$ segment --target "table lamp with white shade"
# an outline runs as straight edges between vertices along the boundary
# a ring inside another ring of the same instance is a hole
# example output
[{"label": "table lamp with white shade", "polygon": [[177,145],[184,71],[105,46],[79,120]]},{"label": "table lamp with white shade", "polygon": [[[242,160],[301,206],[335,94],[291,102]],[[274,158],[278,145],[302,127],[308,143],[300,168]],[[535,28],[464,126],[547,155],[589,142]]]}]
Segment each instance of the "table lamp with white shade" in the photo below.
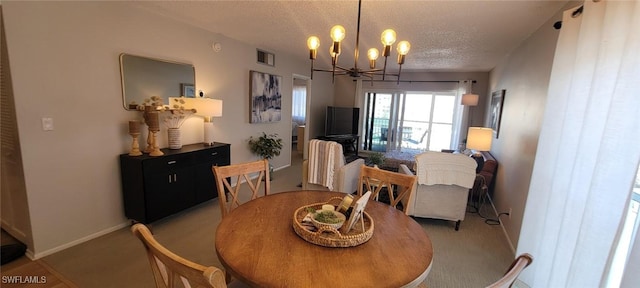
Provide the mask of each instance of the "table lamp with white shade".
[{"label": "table lamp with white shade", "polygon": [[492,142],[492,129],[484,127],[469,127],[468,132],[466,147],[469,149],[474,150],[472,156],[478,164],[476,171],[478,172],[481,171],[484,164],[484,160],[482,156],[478,151],[490,151]]},{"label": "table lamp with white shade", "polygon": [[222,115],[223,101],[218,99],[204,98],[196,98],[196,103],[195,107],[197,111],[196,114],[204,117],[204,145],[213,145],[214,141],[213,130],[213,117],[221,117]]}]

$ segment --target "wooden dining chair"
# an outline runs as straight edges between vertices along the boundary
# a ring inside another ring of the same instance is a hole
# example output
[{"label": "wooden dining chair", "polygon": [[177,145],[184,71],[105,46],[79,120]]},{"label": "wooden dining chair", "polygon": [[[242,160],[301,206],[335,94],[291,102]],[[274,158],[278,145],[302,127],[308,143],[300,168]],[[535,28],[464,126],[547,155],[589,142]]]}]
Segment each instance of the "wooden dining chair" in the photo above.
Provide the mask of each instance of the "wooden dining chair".
[{"label": "wooden dining chair", "polygon": [[408,212],[408,206],[407,204],[412,196],[417,179],[416,175],[408,175],[363,165],[361,168],[357,193],[361,197],[366,191],[371,191],[371,199],[378,199],[381,191],[386,190],[388,195],[389,203],[392,207],[397,207],[401,201],[403,205],[403,211],[406,215]]},{"label": "wooden dining chair", "polygon": [[533,259],[532,255],[527,253],[523,253],[516,258],[512,263],[502,278],[490,285],[486,288],[506,288],[511,287],[521,272],[532,263]]},{"label": "wooden dining chair", "polygon": [[[267,159],[257,161],[238,164],[234,164],[226,166],[216,166],[212,167],[216,182],[222,216],[223,218],[234,209],[243,203],[239,197],[241,193],[242,181],[245,181],[249,189],[246,193],[251,192],[251,197],[246,201],[255,199],[259,196],[260,186],[264,184],[264,196],[269,195],[270,191],[270,180],[269,163]],[[232,187],[230,179],[235,179],[236,187]],[[230,197],[230,199],[227,199],[227,192]],[[252,181],[252,176],[255,176]]]},{"label": "wooden dining chair", "polygon": [[175,254],[157,242],[149,229],[144,224],[136,223],[131,228],[132,233],[141,240],[146,250],[157,288],[175,287],[177,280],[183,284],[177,287],[205,287],[222,288],[227,287],[225,280],[225,276],[222,270],[216,267],[212,266],[207,267],[190,261]]}]

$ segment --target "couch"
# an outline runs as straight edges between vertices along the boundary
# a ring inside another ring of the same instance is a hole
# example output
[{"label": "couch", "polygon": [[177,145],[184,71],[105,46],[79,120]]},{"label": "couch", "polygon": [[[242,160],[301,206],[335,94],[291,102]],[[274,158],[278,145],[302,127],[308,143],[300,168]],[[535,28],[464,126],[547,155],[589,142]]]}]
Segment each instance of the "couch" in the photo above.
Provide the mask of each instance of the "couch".
[{"label": "couch", "polygon": [[[476,179],[476,161],[470,157],[463,154],[456,154],[430,151],[416,155],[416,175],[418,179],[414,194],[408,204],[408,214],[412,216],[456,221],[455,230],[459,230],[460,224],[464,219],[470,190],[473,186]],[[400,164],[399,173],[414,175],[412,171],[404,164]]]},{"label": "couch", "polygon": [[[347,193],[352,193],[357,191],[358,180],[361,166],[364,165],[364,159],[357,159],[349,163],[346,163],[342,145],[337,144],[336,149],[334,163],[333,187],[332,191]],[[302,165],[302,190],[330,190],[329,188],[321,185],[309,183],[309,159],[304,159]],[[310,158],[312,153],[310,152]]]}]

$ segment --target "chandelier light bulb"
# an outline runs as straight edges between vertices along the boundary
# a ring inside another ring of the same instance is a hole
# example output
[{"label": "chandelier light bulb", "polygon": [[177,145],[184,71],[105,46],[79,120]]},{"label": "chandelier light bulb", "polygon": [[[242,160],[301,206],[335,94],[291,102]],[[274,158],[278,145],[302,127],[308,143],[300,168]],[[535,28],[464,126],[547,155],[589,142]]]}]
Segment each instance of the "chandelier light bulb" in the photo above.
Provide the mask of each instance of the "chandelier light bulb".
[{"label": "chandelier light bulb", "polygon": [[308,48],[311,50],[316,50],[320,46],[320,42],[318,37],[314,36],[310,36],[307,41]]},{"label": "chandelier light bulb", "polygon": [[341,42],[345,37],[345,29],[343,26],[339,25],[334,25],[336,26],[333,26],[330,32],[331,38],[332,38],[334,42]]},{"label": "chandelier light bulb", "polygon": [[386,46],[389,46],[395,43],[396,39],[396,33],[394,30],[390,29],[387,29],[382,32],[381,39],[382,44]]},{"label": "chandelier light bulb", "polygon": [[372,48],[368,50],[367,54],[369,59],[370,69],[375,69],[376,63],[376,61],[379,56],[379,52],[376,48]]},{"label": "chandelier light bulb", "polygon": [[374,48],[370,48],[372,49],[369,49],[367,54],[370,61],[371,60],[377,60],[379,56],[379,52],[378,49]]},{"label": "chandelier light bulb", "polygon": [[397,46],[397,50],[400,55],[407,55],[407,54],[409,51],[411,46],[409,42],[407,41],[400,41]]}]

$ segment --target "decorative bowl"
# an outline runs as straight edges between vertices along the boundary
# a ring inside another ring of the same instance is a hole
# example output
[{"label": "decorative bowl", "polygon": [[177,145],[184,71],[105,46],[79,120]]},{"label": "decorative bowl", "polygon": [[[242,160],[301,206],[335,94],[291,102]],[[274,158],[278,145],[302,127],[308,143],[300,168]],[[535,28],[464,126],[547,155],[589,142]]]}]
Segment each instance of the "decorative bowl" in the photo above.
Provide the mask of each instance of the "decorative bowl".
[{"label": "decorative bowl", "polygon": [[332,227],[336,229],[340,229],[346,220],[346,216],[339,212],[331,210],[317,210],[314,214],[313,212],[311,219],[314,225],[318,228],[324,226],[328,226]]}]

